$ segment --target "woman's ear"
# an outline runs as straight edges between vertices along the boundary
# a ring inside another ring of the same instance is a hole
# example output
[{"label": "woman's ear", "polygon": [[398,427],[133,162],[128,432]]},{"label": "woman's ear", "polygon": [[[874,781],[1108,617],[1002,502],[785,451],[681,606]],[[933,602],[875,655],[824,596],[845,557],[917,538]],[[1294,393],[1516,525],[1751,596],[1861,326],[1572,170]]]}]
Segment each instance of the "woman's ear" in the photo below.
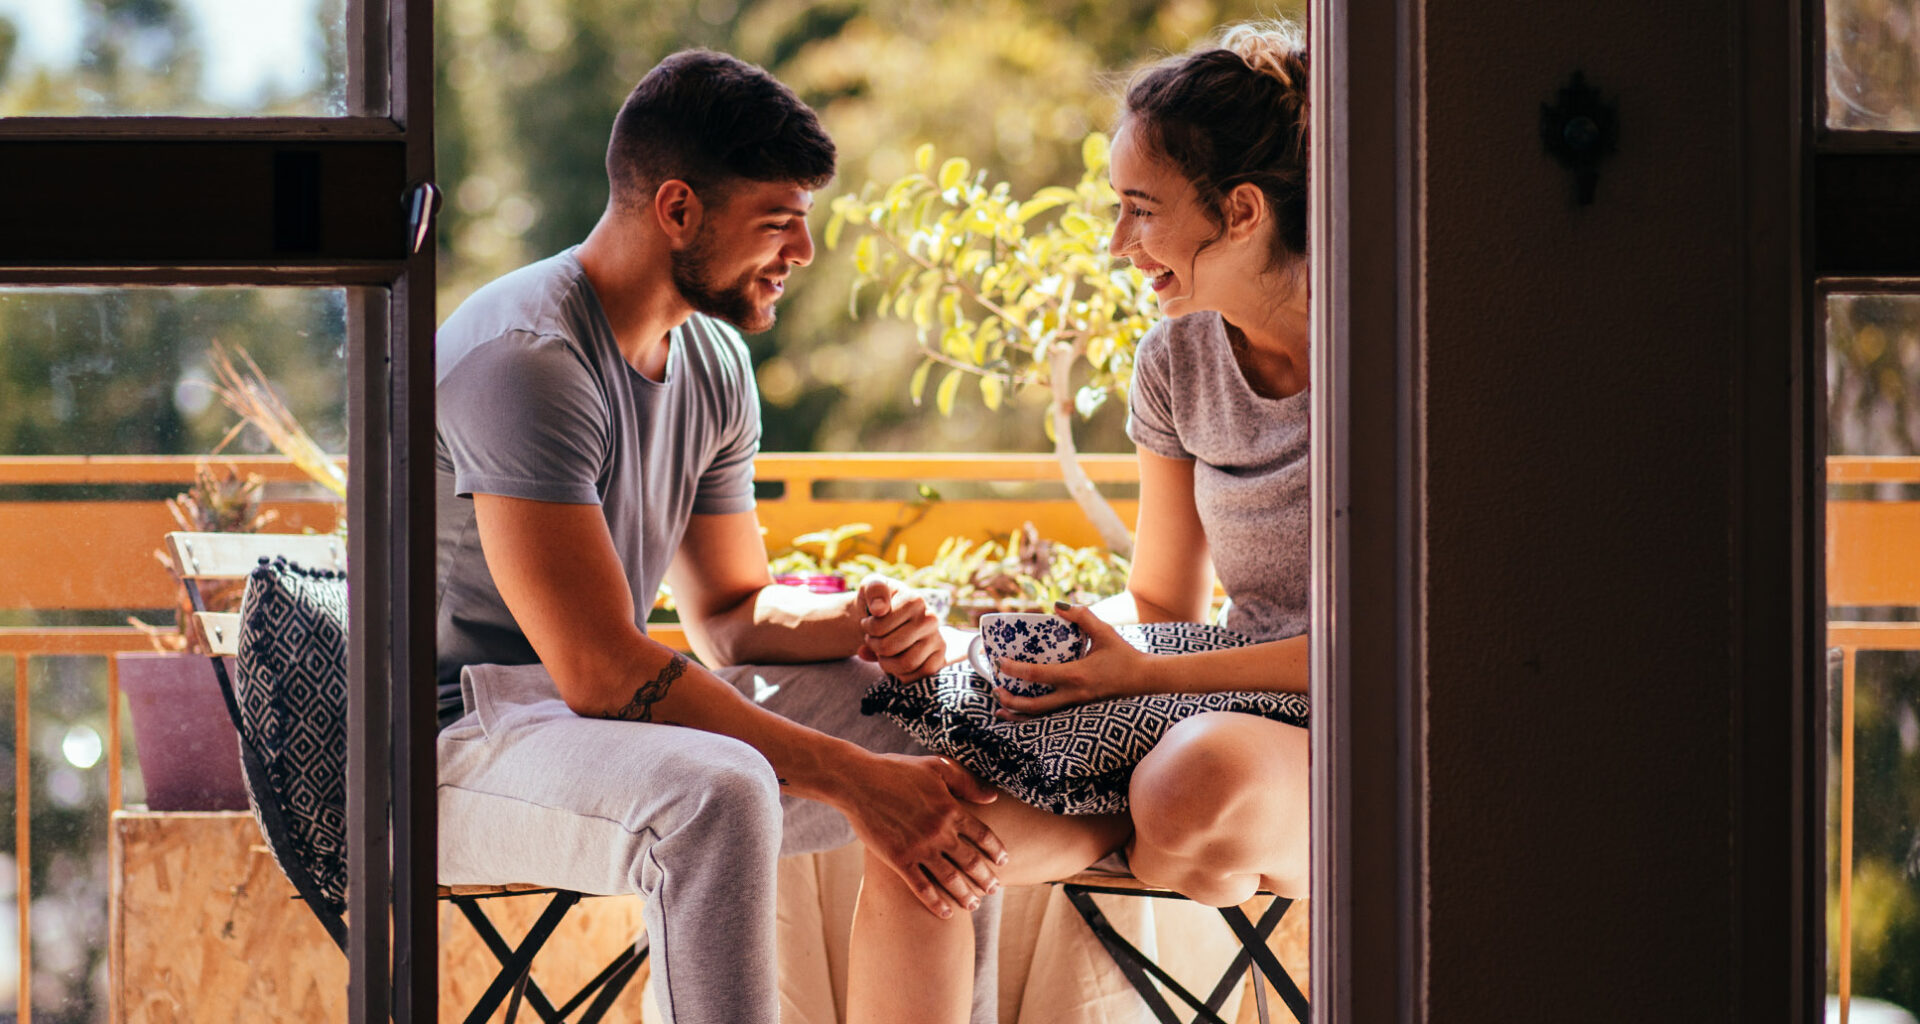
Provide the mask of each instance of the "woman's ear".
[{"label": "woman's ear", "polygon": [[1224,206],[1226,234],[1231,241],[1242,242],[1255,238],[1262,227],[1270,221],[1266,194],[1252,183],[1243,183],[1236,186],[1226,194]]},{"label": "woman's ear", "polygon": [[704,209],[699,197],[685,181],[670,179],[661,184],[654,195],[651,208],[660,229],[674,247],[678,248],[690,242],[697,235]]}]

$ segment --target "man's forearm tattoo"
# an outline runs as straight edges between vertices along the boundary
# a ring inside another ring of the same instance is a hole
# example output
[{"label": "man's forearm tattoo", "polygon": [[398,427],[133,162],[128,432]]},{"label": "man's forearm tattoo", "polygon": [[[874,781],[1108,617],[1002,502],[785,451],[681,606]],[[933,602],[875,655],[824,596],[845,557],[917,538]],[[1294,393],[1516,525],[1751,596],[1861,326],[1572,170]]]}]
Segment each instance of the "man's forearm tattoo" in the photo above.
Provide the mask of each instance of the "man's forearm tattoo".
[{"label": "man's forearm tattoo", "polygon": [[688,668],[688,659],[677,652],[654,678],[641,684],[626,705],[604,717],[637,722],[653,722],[653,705],[666,697],[671,686]]}]

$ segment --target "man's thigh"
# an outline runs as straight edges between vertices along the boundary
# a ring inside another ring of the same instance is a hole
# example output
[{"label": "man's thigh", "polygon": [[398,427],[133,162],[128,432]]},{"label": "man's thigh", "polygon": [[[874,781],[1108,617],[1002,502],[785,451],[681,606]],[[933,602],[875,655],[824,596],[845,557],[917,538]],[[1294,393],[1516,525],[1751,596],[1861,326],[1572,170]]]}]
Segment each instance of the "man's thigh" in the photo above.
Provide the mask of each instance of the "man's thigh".
[{"label": "man's thigh", "polygon": [[[595,893],[628,893],[643,889],[640,861],[655,839],[680,827],[716,792],[733,793],[750,803],[761,797],[770,805],[776,785],[769,764],[748,745],[725,736],[674,726],[583,718],[568,710],[539,666],[479,666],[468,671],[468,714],[442,732],[438,742],[440,880],[453,885],[531,882]],[[760,828],[771,824],[746,814],[731,827]]]}]

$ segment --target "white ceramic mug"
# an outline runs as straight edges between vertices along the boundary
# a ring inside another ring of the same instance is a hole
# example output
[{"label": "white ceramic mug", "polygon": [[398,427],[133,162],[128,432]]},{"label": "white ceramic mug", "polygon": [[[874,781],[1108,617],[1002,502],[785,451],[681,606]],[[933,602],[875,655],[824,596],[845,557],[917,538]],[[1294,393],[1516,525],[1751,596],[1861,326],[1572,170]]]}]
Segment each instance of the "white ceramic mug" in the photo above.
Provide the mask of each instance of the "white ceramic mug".
[{"label": "white ceramic mug", "polygon": [[[1076,660],[1086,654],[1090,646],[1090,639],[1077,625],[1051,613],[991,613],[981,617],[979,623],[983,649],[990,665],[996,666],[1001,659],[1036,664],[1059,664]],[[996,673],[999,684],[1017,695],[1033,696],[1048,692],[1052,688]]]}]

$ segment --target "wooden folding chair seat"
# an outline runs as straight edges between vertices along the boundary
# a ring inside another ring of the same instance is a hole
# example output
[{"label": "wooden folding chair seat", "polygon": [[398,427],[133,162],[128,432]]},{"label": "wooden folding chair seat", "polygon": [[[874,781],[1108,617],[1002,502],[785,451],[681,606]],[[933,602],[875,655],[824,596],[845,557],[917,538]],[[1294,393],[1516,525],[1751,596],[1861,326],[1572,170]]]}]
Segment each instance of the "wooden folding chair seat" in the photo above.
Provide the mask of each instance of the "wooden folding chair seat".
[{"label": "wooden folding chair seat", "polygon": [[1239,907],[1225,907],[1218,910],[1242,947],[1204,999],[1195,995],[1114,928],[1091,896],[1096,893],[1131,897],[1185,900],[1181,893],[1148,885],[1133,876],[1086,872],[1056,883],[1161,1024],[1185,1024],[1159,987],[1183,1001],[1194,1013],[1190,1024],[1228,1024],[1219,1012],[1244,971],[1248,972],[1260,1024],[1271,1024],[1265,986],[1258,983],[1263,975],[1300,1024],[1307,1024],[1311,1013],[1307,999],[1268,944],[1268,940],[1294,901],[1276,896],[1256,923]]},{"label": "wooden folding chair seat", "polygon": [[[513,1022],[523,1001],[544,1024],[562,1024],[578,1009],[580,1024],[593,1024],[603,1017],[648,957],[649,943],[643,934],[573,995],[557,1007],[530,976],[532,963],[564,917],[587,894],[532,884],[439,886],[437,897],[457,907],[501,966],[465,1019],[470,1024],[485,1022],[506,1001],[506,1022]],[[346,570],[345,544],[339,537],[320,535],[194,533],[174,532],[166,536],[168,555],[187,592],[194,614],[194,629],[206,645],[236,729],[246,744],[233,682],[228,673],[228,659],[239,655],[241,614],[208,610],[202,585],[244,580],[262,560],[280,557],[308,569]],[[546,907],[517,945],[508,942],[484,912],[484,900],[548,895]],[[325,907],[310,881],[289,873],[290,881],[337,945],[345,951],[345,922]],[[258,762],[242,753],[250,791],[269,792],[253,778]],[[256,817],[278,813],[256,799]],[[261,820],[263,832],[269,832],[270,822]]]}]

